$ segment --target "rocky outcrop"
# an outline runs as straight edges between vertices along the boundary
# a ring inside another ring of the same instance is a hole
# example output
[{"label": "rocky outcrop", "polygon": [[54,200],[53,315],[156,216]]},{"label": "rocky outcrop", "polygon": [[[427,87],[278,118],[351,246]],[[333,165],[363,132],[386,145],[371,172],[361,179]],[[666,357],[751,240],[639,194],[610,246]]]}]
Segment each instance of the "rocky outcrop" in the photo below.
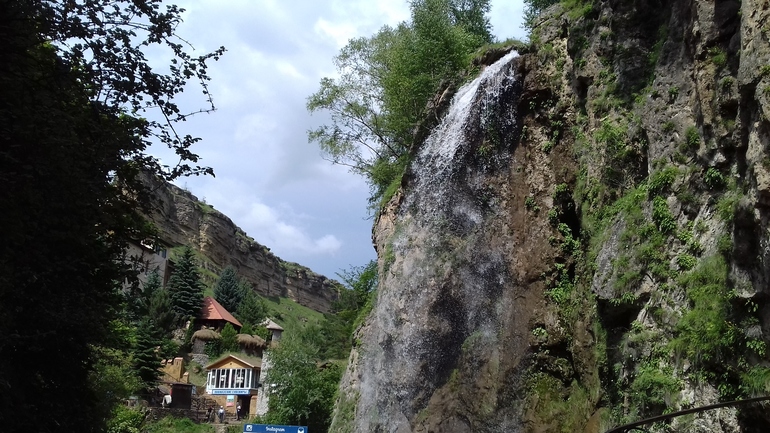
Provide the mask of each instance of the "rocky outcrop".
[{"label": "rocky outcrop", "polygon": [[[506,88],[485,87],[472,97],[457,96],[441,123],[417,149],[400,192],[381,212],[373,230],[381,268],[378,300],[370,316],[358,331],[335,411],[332,431],[379,432],[604,432],[612,426],[667,412],[766,393],[770,388],[770,309],[767,286],[770,276],[770,233],[767,214],[770,197],[770,3],[766,0],[585,1],[564,2],[548,10],[534,26],[531,51],[503,65],[498,81],[510,80]],[[725,409],[644,428],[654,431],[760,432],[770,430],[770,421],[761,409]],[[455,117],[454,110],[466,110],[466,117]]]},{"label": "rocky outcrop", "polygon": [[200,253],[201,261],[200,266],[205,269],[211,284],[224,267],[233,266],[240,276],[249,281],[256,292],[264,296],[286,297],[317,311],[328,312],[337,296],[339,284],[296,263],[285,262],[270,252],[269,248],[258,243],[233,223],[230,218],[198,199],[189,192],[169,183],[154,180],[148,181],[154,197],[150,219],[157,226],[160,240],[172,247],[187,245]]}]

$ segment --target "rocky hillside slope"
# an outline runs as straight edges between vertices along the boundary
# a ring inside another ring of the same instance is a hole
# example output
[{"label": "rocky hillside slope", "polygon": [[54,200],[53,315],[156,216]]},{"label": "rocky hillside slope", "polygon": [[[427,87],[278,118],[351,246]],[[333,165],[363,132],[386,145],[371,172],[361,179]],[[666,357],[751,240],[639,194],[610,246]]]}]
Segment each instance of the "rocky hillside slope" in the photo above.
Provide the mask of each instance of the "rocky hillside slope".
[{"label": "rocky hillside slope", "polygon": [[149,217],[158,228],[160,240],[172,247],[187,245],[199,253],[204,274],[212,285],[225,266],[233,266],[240,276],[248,280],[256,292],[264,296],[275,296],[289,298],[307,307],[320,312],[328,312],[338,293],[339,283],[298,264],[284,261],[270,252],[269,248],[258,243],[233,223],[230,218],[198,199],[189,192],[166,182],[152,181],[150,187],[154,193],[154,212]]},{"label": "rocky hillside slope", "polygon": [[[417,150],[399,193],[376,221],[375,234],[380,266],[380,286],[374,311],[358,332],[335,411],[332,432],[602,432],[616,425],[667,412],[769,393],[770,389],[770,309],[767,285],[770,278],[768,215],[770,192],[770,1],[766,0],[567,0],[549,9],[534,26],[530,46],[505,66],[463,107],[457,99],[444,118],[462,125],[457,132],[442,124]],[[649,431],[770,432],[770,420],[765,410],[750,406],[742,409],[727,408],[646,427]]]}]

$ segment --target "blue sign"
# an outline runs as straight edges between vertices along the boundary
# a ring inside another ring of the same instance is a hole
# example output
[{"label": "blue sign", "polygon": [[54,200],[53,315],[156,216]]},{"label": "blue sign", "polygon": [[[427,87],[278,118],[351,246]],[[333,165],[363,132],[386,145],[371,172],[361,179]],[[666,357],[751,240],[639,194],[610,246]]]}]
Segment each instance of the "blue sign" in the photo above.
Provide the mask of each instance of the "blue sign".
[{"label": "blue sign", "polygon": [[250,395],[250,389],[213,389],[209,391],[209,394],[214,395]]},{"label": "blue sign", "polygon": [[276,425],[254,424],[245,424],[243,432],[254,433],[308,433],[308,428],[305,426],[294,426]]}]

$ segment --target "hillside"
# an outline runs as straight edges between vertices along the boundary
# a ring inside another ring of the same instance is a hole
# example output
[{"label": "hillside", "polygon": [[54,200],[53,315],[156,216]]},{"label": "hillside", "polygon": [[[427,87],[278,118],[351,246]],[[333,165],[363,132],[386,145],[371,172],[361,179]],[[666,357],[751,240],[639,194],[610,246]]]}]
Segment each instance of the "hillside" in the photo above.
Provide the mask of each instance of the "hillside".
[{"label": "hillside", "polygon": [[[336,407],[331,431],[466,432],[603,432],[613,426],[659,414],[768,393],[770,386],[768,347],[770,327],[767,206],[770,189],[770,38],[769,1],[638,0],[632,1],[567,0],[548,9],[534,21],[530,44],[517,57],[507,56],[486,67],[482,80],[461,87],[441,124],[412,151],[412,159],[399,191],[382,211],[374,225],[380,272],[377,304],[357,335]],[[649,431],[761,432],[770,429],[767,412],[752,406],[742,409],[729,408],[648,426]]]},{"label": "hillside", "polygon": [[263,296],[288,298],[315,311],[328,312],[337,295],[338,283],[299,264],[284,261],[270,252],[269,248],[258,243],[233,223],[230,218],[202,201],[189,192],[169,183],[156,181],[152,182],[150,187],[154,194],[153,203],[154,211],[149,217],[158,230],[160,240],[172,248],[188,245],[198,253],[203,276],[208,285],[212,287],[224,267],[233,266],[240,276],[248,280],[256,292]]}]

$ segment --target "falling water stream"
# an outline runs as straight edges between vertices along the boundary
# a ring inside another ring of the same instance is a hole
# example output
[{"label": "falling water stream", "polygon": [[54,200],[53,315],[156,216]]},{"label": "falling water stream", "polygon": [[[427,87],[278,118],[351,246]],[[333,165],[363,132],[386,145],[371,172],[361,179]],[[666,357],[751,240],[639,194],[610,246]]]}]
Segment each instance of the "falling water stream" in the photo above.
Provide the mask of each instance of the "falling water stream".
[{"label": "falling water stream", "polygon": [[[510,52],[488,67],[475,79],[459,89],[443,119],[421,146],[411,166],[411,180],[405,189],[405,197],[396,217],[396,227],[388,242],[386,270],[381,281],[378,300],[363,339],[358,369],[358,405],[354,431],[412,432],[414,417],[427,406],[433,393],[447,382],[469,344],[495,346],[499,334],[501,301],[507,282],[505,253],[488,247],[484,239],[483,226],[487,218],[494,218],[494,207],[479,200],[486,172],[494,169],[477,162],[478,148],[497,132],[515,130],[515,108],[520,88],[515,77],[513,60],[518,54]],[[505,145],[495,151],[499,161],[505,160]]]}]

